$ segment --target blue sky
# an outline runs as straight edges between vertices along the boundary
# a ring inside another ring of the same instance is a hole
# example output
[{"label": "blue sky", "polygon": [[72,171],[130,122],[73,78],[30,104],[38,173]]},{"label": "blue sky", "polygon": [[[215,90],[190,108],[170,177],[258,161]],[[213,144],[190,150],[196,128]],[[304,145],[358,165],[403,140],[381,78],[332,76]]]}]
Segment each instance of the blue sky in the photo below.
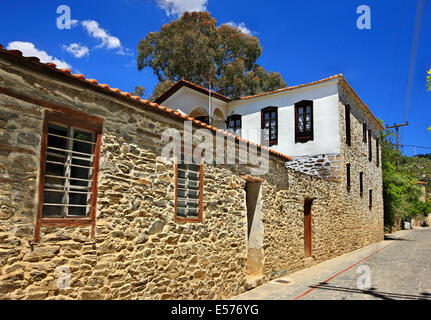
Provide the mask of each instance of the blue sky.
[{"label": "blue sky", "polygon": [[[138,71],[136,67],[137,46],[139,41],[152,31],[158,31],[162,25],[174,19],[186,8],[206,8],[219,23],[235,23],[258,37],[264,50],[258,61],[265,69],[280,72],[289,86],[313,81],[342,72],[350,84],[375,115],[387,124],[400,123],[404,120],[404,110],[416,11],[416,0],[353,0],[345,1],[291,0],[287,1],[227,0],[116,0],[0,1],[0,43],[6,47],[15,42],[26,42],[24,50],[36,50],[46,58],[70,66],[73,73],[79,73],[125,91],[132,91],[137,84],[145,87],[149,96],[157,81],[151,70]],[[426,70],[431,69],[431,0],[425,7],[407,119],[410,124],[402,133],[402,144],[431,147],[431,132],[425,131],[431,124],[431,92],[427,92],[425,85]],[[71,10],[71,19],[78,22],[70,29],[61,30],[56,27],[57,9],[61,5],[68,5]],[[359,30],[355,24],[359,16],[356,12],[359,5],[368,5],[371,10],[371,30]],[[431,149],[404,147],[404,154],[430,153]]]}]

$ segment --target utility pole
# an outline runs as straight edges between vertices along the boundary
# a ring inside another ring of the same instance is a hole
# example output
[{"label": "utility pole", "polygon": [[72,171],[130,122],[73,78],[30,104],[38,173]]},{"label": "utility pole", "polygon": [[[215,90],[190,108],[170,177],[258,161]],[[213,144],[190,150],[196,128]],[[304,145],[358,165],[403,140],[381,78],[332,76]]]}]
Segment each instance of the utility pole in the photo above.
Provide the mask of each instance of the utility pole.
[{"label": "utility pole", "polygon": [[[407,121],[403,124],[395,124],[392,126],[386,126],[386,129],[391,129],[395,128],[396,130],[396,148],[399,154],[399,128],[408,125],[408,121]],[[396,168],[398,171],[398,156],[396,159]]]}]

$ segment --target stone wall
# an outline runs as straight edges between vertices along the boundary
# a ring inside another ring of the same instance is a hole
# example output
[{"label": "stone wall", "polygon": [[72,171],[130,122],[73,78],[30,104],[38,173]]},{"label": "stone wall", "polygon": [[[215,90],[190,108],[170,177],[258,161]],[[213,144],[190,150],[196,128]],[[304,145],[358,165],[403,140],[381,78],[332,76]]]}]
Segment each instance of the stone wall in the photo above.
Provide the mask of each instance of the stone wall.
[{"label": "stone wall", "polygon": [[[182,130],[183,122],[174,116],[92,89],[78,81],[67,81],[59,75],[0,60],[0,88],[9,88],[22,95],[54,103],[104,119],[99,176],[95,238],[91,237],[90,227],[42,227],[40,243],[32,243],[37,211],[37,197],[40,147],[44,107],[0,93],[0,299],[218,299],[232,297],[247,289],[247,207],[244,175],[251,174],[248,165],[204,165],[203,223],[177,223],[174,218],[174,166],[161,161],[160,155],[163,145],[159,137],[167,127]],[[305,267],[310,261],[304,258],[304,233],[303,220],[305,199],[313,198],[313,264],[358,248],[380,239],[383,228],[377,186],[375,206],[372,210],[353,192],[346,194],[342,183],[321,179],[286,168],[284,159],[271,155],[269,172],[263,178],[261,194],[261,216],[264,233],[263,248],[263,273],[260,281],[267,281],[282,274]],[[63,288],[65,270],[70,272],[70,288]]]},{"label": "stone wall", "polygon": [[[341,142],[341,150],[342,160],[341,171],[343,174],[343,180],[341,190],[346,202],[352,203],[358,211],[364,213],[363,220],[364,225],[367,225],[367,237],[371,243],[383,239],[384,227],[383,216],[383,184],[381,164],[382,164],[380,144],[379,145],[379,159],[377,162],[376,142],[376,138],[380,138],[380,129],[365,115],[359,106],[361,102],[356,99],[350,98],[355,95],[349,91],[349,88],[339,85],[339,94],[340,98],[339,107]],[[350,117],[351,127],[351,146],[347,145],[346,140],[345,115],[345,103],[351,105],[351,113]],[[372,161],[369,161],[368,142],[368,133],[367,136],[367,142],[363,142],[363,123],[367,122],[367,129],[371,129],[372,133]],[[351,167],[351,187],[349,192],[346,187],[347,179],[346,166],[349,163]],[[361,197],[360,193],[360,182],[359,173],[363,171],[363,193]],[[369,190],[372,190],[372,208],[369,207]]]},{"label": "stone wall", "polygon": [[292,161],[286,162],[286,167],[307,174],[319,177],[328,180],[338,181],[340,176],[340,166],[341,154],[317,154],[319,155],[307,156],[300,156],[292,157]]}]

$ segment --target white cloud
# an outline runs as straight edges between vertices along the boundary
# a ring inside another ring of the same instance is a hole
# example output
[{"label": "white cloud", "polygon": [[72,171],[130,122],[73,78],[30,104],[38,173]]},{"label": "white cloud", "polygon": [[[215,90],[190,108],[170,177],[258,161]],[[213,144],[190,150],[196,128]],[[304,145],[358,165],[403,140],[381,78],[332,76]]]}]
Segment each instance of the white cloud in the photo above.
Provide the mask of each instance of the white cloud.
[{"label": "white cloud", "polygon": [[72,43],[68,46],[64,45],[62,46],[63,48],[64,49],[75,57],[78,58],[89,55],[89,51],[88,47],[84,46],[79,45],[81,44],[74,43]]},{"label": "white cloud", "polygon": [[42,63],[48,63],[50,62],[56,64],[57,68],[66,68],[71,69],[70,65],[64,61],[58,59],[49,55],[45,51],[37,49],[33,43],[30,42],[15,41],[8,43],[7,50],[20,50],[24,56],[29,57],[38,57]]},{"label": "white cloud", "polygon": [[252,31],[245,26],[245,23],[242,22],[238,24],[233,22],[228,22],[226,24],[232,27],[238,28],[239,29],[244,33],[248,35],[252,35]]},{"label": "white cloud", "polygon": [[206,7],[208,0],[156,0],[159,6],[164,10],[168,16],[180,16],[186,11],[192,12],[195,11],[206,11],[207,9]]},{"label": "white cloud", "polygon": [[111,35],[105,30],[100,27],[97,21],[91,20],[86,20],[81,22],[85,29],[88,31],[89,35],[93,37],[102,41],[102,43],[96,47],[98,48],[105,47],[108,49],[119,49],[118,54],[125,54],[123,47],[119,38]]}]

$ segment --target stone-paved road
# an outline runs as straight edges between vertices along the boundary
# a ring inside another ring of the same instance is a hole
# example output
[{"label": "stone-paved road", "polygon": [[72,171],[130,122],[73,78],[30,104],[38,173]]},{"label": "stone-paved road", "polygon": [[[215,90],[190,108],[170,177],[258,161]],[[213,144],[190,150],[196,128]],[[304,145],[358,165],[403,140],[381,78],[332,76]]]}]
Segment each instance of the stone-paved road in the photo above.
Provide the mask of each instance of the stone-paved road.
[{"label": "stone-paved road", "polygon": [[[418,229],[400,231],[387,236],[388,239],[303,270],[280,278],[233,298],[243,300],[303,299],[318,300],[360,300],[379,299],[387,300],[398,299],[424,299],[431,300],[431,228],[422,228]],[[367,290],[367,284],[364,280],[367,268],[370,272],[370,286]]]}]

